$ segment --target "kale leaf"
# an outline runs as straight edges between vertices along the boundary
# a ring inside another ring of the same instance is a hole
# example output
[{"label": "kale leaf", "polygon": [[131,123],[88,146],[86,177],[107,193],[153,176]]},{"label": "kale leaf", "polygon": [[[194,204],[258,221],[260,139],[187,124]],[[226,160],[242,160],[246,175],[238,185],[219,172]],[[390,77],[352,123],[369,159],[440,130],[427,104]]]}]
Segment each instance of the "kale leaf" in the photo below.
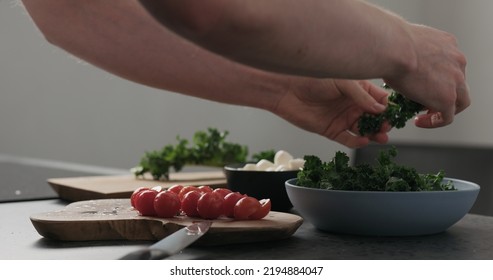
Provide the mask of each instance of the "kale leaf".
[{"label": "kale leaf", "polygon": [[349,158],[345,152],[338,151],[330,162],[324,162],[316,156],[310,155],[304,157],[305,161],[304,168],[297,173],[297,184],[301,186],[313,188],[336,190],[361,191],[435,191],[456,190],[451,182],[444,182],[444,172],[441,171],[436,174],[420,174],[414,168],[400,165],[394,162],[397,152],[396,148],[393,147],[389,149],[380,151],[376,161],[376,165],[372,166],[368,164],[361,164],[354,166],[350,166],[349,162]]},{"label": "kale leaf", "polygon": [[366,113],[361,116],[358,123],[359,132],[362,136],[376,134],[380,129],[384,121],[388,121],[391,126],[397,128],[403,128],[408,120],[414,117],[418,113],[424,109],[424,106],[409,99],[408,99],[399,93],[391,89],[386,85],[383,87],[392,91],[391,92],[388,98],[388,105],[386,109],[383,113],[377,115]]}]

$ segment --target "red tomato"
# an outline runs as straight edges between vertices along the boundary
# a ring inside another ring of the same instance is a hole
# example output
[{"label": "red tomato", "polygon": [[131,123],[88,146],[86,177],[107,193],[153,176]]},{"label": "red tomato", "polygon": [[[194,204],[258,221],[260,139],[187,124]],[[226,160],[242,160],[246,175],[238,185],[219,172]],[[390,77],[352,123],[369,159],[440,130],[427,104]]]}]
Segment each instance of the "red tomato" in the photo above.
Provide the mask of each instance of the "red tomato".
[{"label": "red tomato", "polygon": [[130,198],[131,204],[131,206],[135,208],[135,199],[138,193],[144,190],[149,190],[149,188],[147,187],[140,187],[135,190],[134,191],[132,194]]},{"label": "red tomato", "polygon": [[213,190],[213,192],[218,193],[224,198],[226,195],[232,192],[230,189],[224,188],[217,188]]},{"label": "red tomato", "polygon": [[250,197],[247,196],[242,198],[235,204],[234,211],[234,218],[240,220],[244,220],[249,219],[250,216],[255,213],[261,208],[261,204],[260,203],[256,198]]},{"label": "red tomato", "polygon": [[201,192],[205,193],[207,192],[211,192],[214,190],[211,187],[206,185],[201,185],[203,186],[199,186],[198,188]]},{"label": "red tomato", "polygon": [[249,216],[249,219],[254,220],[258,220],[263,218],[267,216],[271,209],[271,200],[269,199],[263,199],[259,201],[259,202],[261,206],[256,212]]},{"label": "red tomato", "polygon": [[184,198],[181,201],[181,209],[187,216],[194,217],[199,217],[199,214],[197,210],[197,203],[199,199],[203,194],[200,191],[196,190],[195,191],[191,191],[185,194]]},{"label": "red tomato", "polygon": [[186,186],[182,188],[179,193],[179,198],[181,202],[186,194],[187,193],[191,191],[197,190],[199,189],[195,186]]},{"label": "red tomato", "polygon": [[169,191],[162,191],[157,194],[154,199],[153,205],[157,216],[163,218],[170,218],[176,216],[179,211],[181,206],[180,201],[178,196],[175,192]]},{"label": "red tomato", "polygon": [[209,193],[205,193],[201,196],[197,202],[197,210],[201,218],[208,219],[215,219],[219,217],[219,216],[223,214],[223,210],[224,198],[219,193],[215,192],[211,192]]},{"label": "red tomato", "polygon": [[176,192],[174,193],[178,194],[179,194],[179,193],[183,188],[183,186],[181,185],[174,185],[170,187],[169,186],[168,191]]},{"label": "red tomato", "polygon": [[135,198],[135,207],[140,214],[144,216],[156,216],[156,213],[154,209],[154,199],[158,193],[158,192],[154,190],[148,189],[149,190],[144,190],[138,193]]},{"label": "red tomato", "polygon": [[241,198],[246,197],[247,196],[238,192],[231,192],[224,197],[224,215],[228,217],[233,218],[234,216],[234,208],[236,204]]}]

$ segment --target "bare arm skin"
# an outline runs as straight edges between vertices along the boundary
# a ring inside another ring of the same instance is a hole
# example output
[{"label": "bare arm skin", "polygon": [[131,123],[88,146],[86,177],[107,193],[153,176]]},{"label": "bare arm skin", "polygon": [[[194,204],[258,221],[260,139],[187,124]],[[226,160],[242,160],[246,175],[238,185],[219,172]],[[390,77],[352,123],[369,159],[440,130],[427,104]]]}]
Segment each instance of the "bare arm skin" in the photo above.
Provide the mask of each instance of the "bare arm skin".
[{"label": "bare arm skin", "polygon": [[239,62],[266,70],[298,75],[352,79],[382,78],[395,89],[428,108],[429,112],[418,117],[415,124],[421,127],[439,127],[451,123],[455,115],[470,106],[469,92],[465,79],[466,59],[457,47],[456,39],[450,34],[428,27],[409,23],[396,15],[361,0],[320,0],[292,1],[280,0],[258,1],[245,0],[171,1],[139,0],[161,22],[172,30],[212,51]]},{"label": "bare arm skin", "polygon": [[235,63],[200,48],[169,31],[156,21],[135,1],[111,1],[89,0],[82,1],[60,0],[24,0],[23,3],[36,24],[49,42],[99,67],[124,78],[149,86],[225,103],[254,107],[267,110],[308,131],[316,133],[350,147],[362,147],[372,140],[383,143],[388,140],[386,128],[371,138],[355,135],[357,118],[364,112],[379,113],[385,108],[386,94],[383,90],[365,81],[323,79],[300,77],[271,73]]}]

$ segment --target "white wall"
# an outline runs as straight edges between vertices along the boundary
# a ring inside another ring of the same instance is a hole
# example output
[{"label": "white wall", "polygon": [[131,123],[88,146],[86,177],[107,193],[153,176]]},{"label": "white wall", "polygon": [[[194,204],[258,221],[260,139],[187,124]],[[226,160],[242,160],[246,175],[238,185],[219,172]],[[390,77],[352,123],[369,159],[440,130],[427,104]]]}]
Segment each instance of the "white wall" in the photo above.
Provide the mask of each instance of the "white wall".
[{"label": "white wall", "polygon": [[[47,43],[33,25],[26,13],[11,0],[0,0],[0,154],[9,154],[123,168],[128,168],[136,165],[145,151],[161,148],[164,144],[175,143],[175,135],[190,138],[194,131],[214,127],[230,131],[229,139],[249,146],[252,153],[264,149],[285,149],[297,156],[316,154],[323,158],[329,158],[337,150],[348,150],[317,135],[305,132],[268,113],[254,109],[220,104],[153,89],[132,83],[106,73],[76,59]],[[407,139],[423,141],[451,141],[492,144],[493,134],[483,123],[489,118],[482,112],[488,112],[488,104],[493,104],[488,94],[489,88],[488,81],[492,66],[490,52],[491,39],[487,28],[492,24],[487,13],[491,5],[488,1],[451,1],[445,0],[423,1],[393,1],[375,0],[374,2],[393,10],[410,20],[434,25],[456,33],[469,59],[469,79],[473,93],[473,106],[449,127],[436,130],[421,130],[410,127],[391,133],[394,139]]]}]

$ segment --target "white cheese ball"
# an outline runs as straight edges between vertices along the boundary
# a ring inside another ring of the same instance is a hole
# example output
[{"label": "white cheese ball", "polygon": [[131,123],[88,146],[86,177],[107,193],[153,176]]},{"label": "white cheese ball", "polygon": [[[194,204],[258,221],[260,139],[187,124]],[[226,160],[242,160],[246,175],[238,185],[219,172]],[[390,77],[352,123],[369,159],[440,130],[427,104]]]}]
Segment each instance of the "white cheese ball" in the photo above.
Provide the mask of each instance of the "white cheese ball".
[{"label": "white cheese ball", "polygon": [[256,164],[257,170],[264,171],[265,171],[269,168],[273,167],[274,165],[275,164],[270,161],[265,159],[262,159]]},{"label": "white cheese ball", "polygon": [[305,161],[305,160],[301,158],[298,158],[290,160],[288,166],[289,164],[289,169],[294,170],[298,170],[303,168]]},{"label": "white cheese ball", "polygon": [[252,171],[256,171],[257,169],[257,168],[256,164],[248,163],[249,164],[245,164],[242,168],[240,168],[241,170]]},{"label": "white cheese ball", "polygon": [[289,153],[283,150],[279,150],[274,157],[274,162],[265,159],[261,159],[260,161],[255,164],[253,163],[249,163],[245,164],[242,168],[238,168],[239,170],[252,171],[268,171],[272,172],[287,171],[299,170],[303,168],[305,160],[301,158],[295,158]]},{"label": "white cheese ball", "polygon": [[277,165],[277,168],[276,166],[275,171],[286,171],[290,170],[289,166],[287,165]]},{"label": "white cheese ball", "polygon": [[293,158],[293,156],[289,153],[283,150],[278,150],[280,151],[276,152],[274,159],[274,164],[277,165],[288,165],[290,160],[294,159]]}]

